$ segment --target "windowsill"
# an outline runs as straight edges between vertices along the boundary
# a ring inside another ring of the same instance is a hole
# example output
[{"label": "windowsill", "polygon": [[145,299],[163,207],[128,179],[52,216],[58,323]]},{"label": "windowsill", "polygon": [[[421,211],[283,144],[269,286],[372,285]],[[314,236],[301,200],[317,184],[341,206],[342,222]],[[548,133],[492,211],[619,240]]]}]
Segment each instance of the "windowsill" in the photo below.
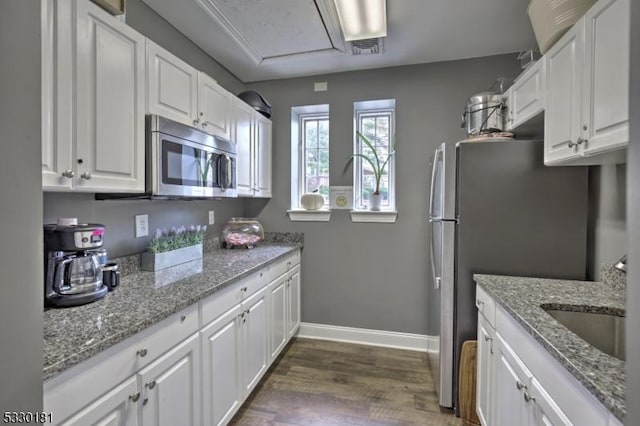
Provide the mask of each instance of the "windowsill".
[{"label": "windowsill", "polygon": [[380,211],[358,210],[351,210],[350,213],[352,222],[371,223],[395,223],[397,216],[397,211]]},{"label": "windowsill", "polygon": [[331,210],[326,209],[312,210],[297,209],[287,210],[287,212],[291,221],[316,222],[329,222],[331,214]]}]

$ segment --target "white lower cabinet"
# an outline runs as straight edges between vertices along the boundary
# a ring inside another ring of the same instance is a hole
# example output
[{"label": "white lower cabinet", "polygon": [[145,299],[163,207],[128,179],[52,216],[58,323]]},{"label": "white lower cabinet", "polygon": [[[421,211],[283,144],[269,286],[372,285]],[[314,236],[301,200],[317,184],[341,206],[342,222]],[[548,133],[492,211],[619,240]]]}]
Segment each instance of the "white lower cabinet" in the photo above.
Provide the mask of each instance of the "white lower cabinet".
[{"label": "white lower cabinet", "polygon": [[200,355],[199,334],[194,334],[185,341],[156,360],[138,373],[138,385],[141,392],[141,424],[152,426],[171,426],[175,425],[194,426],[200,425]]},{"label": "white lower cabinet", "polygon": [[226,424],[240,407],[242,398],[241,359],[241,306],[237,305],[201,330],[202,352],[203,367],[202,371],[203,383],[203,396],[204,420],[203,424],[209,426]]},{"label": "white lower cabinet", "polygon": [[[139,397],[138,387],[136,377],[131,377],[123,383],[100,397],[92,403],[78,412],[70,418],[60,424],[69,426],[100,425],[138,425],[138,417],[136,408]],[[132,399],[136,399],[135,403]],[[54,423],[56,419],[54,416]]]},{"label": "white lower cabinet", "polygon": [[53,413],[53,424],[72,425],[151,425],[155,426],[226,425],[263,376],[274,359],[298,329],[300,318],[300,252],[274,263],[128,339],[69,369],[44,383],[44,411]]},{"label": "white lower cabinet", "polygon": [[514,320],[502,307],[498,305],[478,286],[477,296],[484,300],[477,304],[478,308],[495,305],[495,317],[490,310],[488,317],[480,310],[478,317],[478,345],[476,410],[482,426],[539,426],[600,425],[619,424],[615,418],[591,395]]}]

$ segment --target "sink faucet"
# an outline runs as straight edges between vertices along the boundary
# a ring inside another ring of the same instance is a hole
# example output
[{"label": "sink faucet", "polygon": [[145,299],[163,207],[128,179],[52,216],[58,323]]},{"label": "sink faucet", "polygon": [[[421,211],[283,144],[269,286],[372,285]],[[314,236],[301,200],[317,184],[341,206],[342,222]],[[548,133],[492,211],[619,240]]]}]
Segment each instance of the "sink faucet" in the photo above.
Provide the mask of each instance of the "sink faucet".
[{"label": "sink faucet", "polygon": [[615,268],[622,272],[626,273],[627,269],[627,255],[624,255],[623,257],[616,262],[613,266]]}]

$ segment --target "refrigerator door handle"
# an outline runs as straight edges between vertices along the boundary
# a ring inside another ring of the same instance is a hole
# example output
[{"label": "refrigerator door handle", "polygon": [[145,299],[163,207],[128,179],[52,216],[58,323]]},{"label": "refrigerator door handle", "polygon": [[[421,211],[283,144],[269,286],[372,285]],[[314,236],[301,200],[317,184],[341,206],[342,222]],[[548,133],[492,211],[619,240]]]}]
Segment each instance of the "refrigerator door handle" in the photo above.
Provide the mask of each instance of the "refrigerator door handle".
[{"label": "refrigerator door handle", "polygon": [[433,210],[434,200],[433,201],[435,190],[435,183],[438,164],[439,157],[442,155],[442,151],[438,147],[434,154],[434,158],[432,167],[432,171],[430,187],[429,209],[429,213],[430,217],[434,214]]}]

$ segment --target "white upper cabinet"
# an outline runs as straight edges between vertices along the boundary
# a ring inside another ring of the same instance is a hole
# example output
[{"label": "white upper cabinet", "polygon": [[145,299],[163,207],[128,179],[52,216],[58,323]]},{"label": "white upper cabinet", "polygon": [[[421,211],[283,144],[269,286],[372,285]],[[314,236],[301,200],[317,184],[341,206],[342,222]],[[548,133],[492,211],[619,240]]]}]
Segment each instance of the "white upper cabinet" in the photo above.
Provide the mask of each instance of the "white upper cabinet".
[{"label": "white upper cabinet", "polygon": [[43,54],[43,189],[48,190],[72,190],[90,192],[138,192],[144,189],[144,37],[91,2],[86,1],[48,2],[42,9],[45,16],[43,30],[45,50],[54,49]]},{"label": "white upper cabinet", "polygon": [[602,151],[627,146],[629,138],[629,91],[630,7],[629,0],[601,0],[587,12],[585,21],[586,27],[585,71],[583,93],[590,95],[590,99],[583,99],[584,137],[586,141],[584,147],[584,155],[592,155]]},{"label": "white upper cabinet", "polygon": [[148,83],[147,112],[151,114],[157,114],[178,122],[201,129],[206,132],[228,140],[231,136],[231,94],[223,88],[212,78],[206,74],[195,69],[177,57],[151,41],[147,39],[147,63]]},{"label": "white upper cabinet", "polygon": [[239,196],[250,197],[263,197],[268,198],[272,196],[272,124],[270,120],[263,116],[237,97],[232,97],[233,126],[232,138],[237,144],[237,187]]},{"label": "white upper cabinet", "polygon": [[547,53],[547,91],[545,121],[545,165],[583,165],[625,161],[625,150],[620,150],[628,145],[629,53],[630,23],[629,12],[629,0],[600,0]]},{"label": "white upper cabinet", "polygon": [[198,115],[197,111],[198,71],[183,61],[148,39],[147,41],[147,113],[156,114],[192,126]]},{"label": "white upper cabinet", "polygon": [[230,139],[230,128],[231,98],[231,94],[216,83],[216,81],[203,72],[199,72],[198,77],[198,103],[199,119],[198,126],[207,132],[226,139]]},{"label": "white upper cabinet", "polygon": [[523,124],[544,110],[545,78],[545,65],[546,57],[542,57],[536,63],[532,65],[520,75],[509,90],[507,96],[507,106],[506,129],[510,131],[516,129]]}]

